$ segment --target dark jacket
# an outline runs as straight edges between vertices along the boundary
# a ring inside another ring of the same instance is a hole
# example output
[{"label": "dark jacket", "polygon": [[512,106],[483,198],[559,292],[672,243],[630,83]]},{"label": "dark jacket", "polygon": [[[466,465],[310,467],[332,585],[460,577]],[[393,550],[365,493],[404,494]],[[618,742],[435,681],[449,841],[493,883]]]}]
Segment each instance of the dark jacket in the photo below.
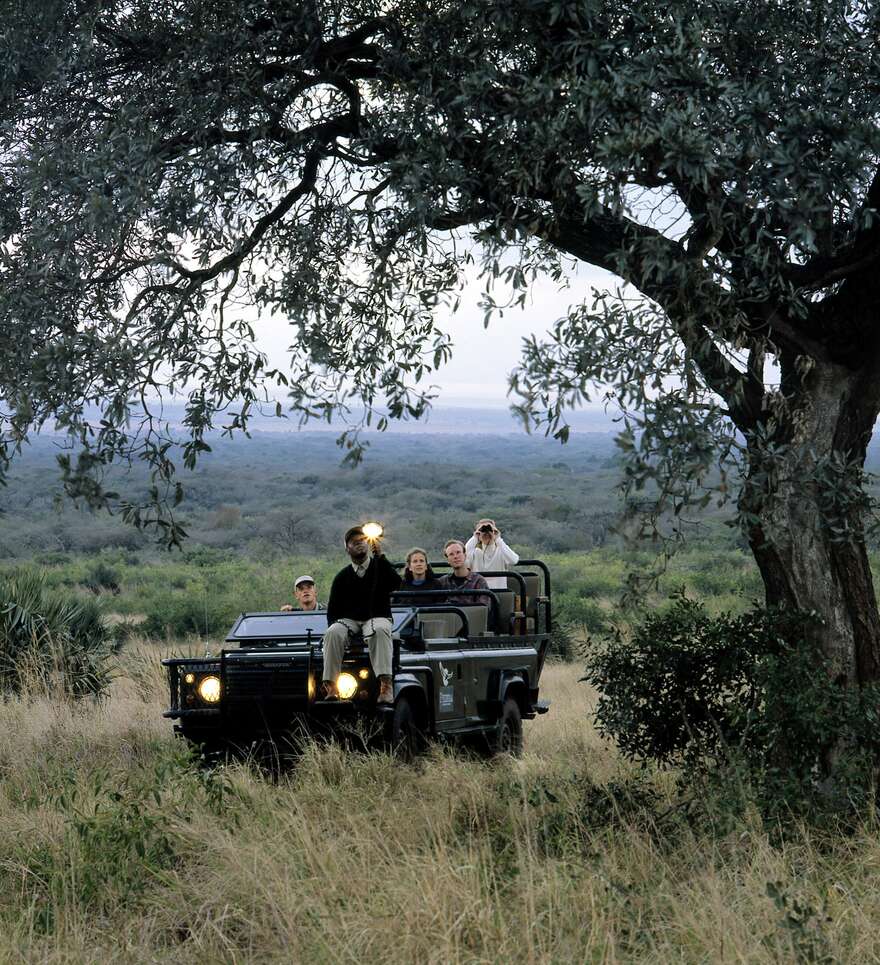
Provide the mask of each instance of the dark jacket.
[{"label": "dark jacket", "polygon": [[358,577],[350,563],[339,572],[332,582],[327,610],[327,621],[330,626],[342,617],[362,621],[375,617],[391,618],[390,595],[401,586],[401,577],[383,554],[371,558],[367,571],[363,577]]}]

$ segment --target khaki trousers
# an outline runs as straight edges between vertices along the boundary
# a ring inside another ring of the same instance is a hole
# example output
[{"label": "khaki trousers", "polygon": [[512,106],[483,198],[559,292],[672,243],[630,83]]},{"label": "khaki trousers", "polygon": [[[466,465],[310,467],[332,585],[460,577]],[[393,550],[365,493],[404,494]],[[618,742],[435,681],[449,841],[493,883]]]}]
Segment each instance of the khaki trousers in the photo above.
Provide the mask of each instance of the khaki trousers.
[{"label": "khaki trousers", "polygon": [[361,631],[369,649],[370,658],[374,673],[378,676],[392,676],[392,622],[388,618],[378,617],[364,621],[342,618],[330,626],[323,636],[323,680],[335,682],[341,670],[343,656],[351,634]]}]

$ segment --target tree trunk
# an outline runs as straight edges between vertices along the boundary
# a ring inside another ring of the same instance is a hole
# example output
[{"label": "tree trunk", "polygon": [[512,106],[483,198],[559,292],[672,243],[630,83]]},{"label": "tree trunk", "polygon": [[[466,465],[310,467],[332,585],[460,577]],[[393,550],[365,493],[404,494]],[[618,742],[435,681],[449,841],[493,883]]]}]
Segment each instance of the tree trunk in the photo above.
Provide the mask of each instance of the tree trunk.
[{"label": "tree trunk", "polygon": [[777,451],[769,455],[766,443],[749,440],[750,469],[741,504],[747,515],[749,541],[764,582],[767,605],[779,605],[816,614],[815,641],[827,659],[833,677],[843,687],[861,686],[880,679],[880,618],[864,540],[862,470],[870,437],[878,412],[877,378],[828,363],[817,364],[799,383],[795,392],[788,395],[787,412],[774,421],[779,428],[771,434]]}]

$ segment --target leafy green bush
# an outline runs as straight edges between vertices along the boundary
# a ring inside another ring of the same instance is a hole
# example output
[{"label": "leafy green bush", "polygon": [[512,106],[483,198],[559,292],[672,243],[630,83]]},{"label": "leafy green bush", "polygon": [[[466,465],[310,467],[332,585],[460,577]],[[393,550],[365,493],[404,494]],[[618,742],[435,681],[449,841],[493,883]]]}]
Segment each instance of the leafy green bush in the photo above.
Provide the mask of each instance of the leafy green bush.
[{"label": "leafy green bush", "polygon": [[119,575],[117,570],[102,560],[98,561],[89,566],[83,584],[88,589],[95,593],[106,591],[116,594],[120,593]]},{"label": "leafy green bush", "polygon": [[96,601],[72,599],[46,589],[42,576],[23,570],[0,576],[0,693],[18,693],[34,682],[60,689],[68,695],[78,697],[104,693],[111,679],[109,660],[114,650],[114,637]]},{"label": "leafy green bush", "polygon": [[606,631],[608,624],[608,614],[596,601],[579,597],[573,597],[568,594],[560,594],[555,608],[558,619],[571,627],[579,628],[587,635],[602,633]]},{"label": "leafy green bush", "polygon": [[[760,608],[739,616],[708,617],[702,604],[681,595],[666,612],[650,615],[627,642],[618,632],[598,646],[589,658],[585,677],[602,693],[595,712],[599,730],[616,740],[625,757],[682,768],[683,780],[733,767],[758,789],[763,801],[797,809],[809,808],[820,791],[826,805],[836,792],[848,799],[870,770],[870,762],[878,747],[877,692],[865,690],[857,696],[836,685],[822,657],[811,643],[807,618]],[[829,787],[823,765],[833,752],[838,786]]]},{"label": "leafy green bush", "polygon": [[191,587],[181,594],[169,593],[158,595],[152,600],[144,622],[139,629],[152,638],[179,637],[194,635],[206,637],[225,633],[243,608],[241,604],[229,599],[227,594],[216,594],[196,591]]},{"label": "leafy green bush", "polygon": [[567,662],[575,659],[578,654],[578,644],[572,626],[566,621],[556,618],[553,622],[548,653],[548,659],[555,661]]}]

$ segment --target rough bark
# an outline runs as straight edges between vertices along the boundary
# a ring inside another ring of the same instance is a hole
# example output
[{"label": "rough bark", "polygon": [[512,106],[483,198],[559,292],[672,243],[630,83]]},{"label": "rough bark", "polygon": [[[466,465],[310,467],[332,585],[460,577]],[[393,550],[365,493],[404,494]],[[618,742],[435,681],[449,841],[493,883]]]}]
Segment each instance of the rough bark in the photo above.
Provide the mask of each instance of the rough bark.
[{"label": "rough bark", "polygon": [[[751,469],[742,507],[752,516],[748,537],[764,582],[767,603],[816,614],[815,641],[829,662],[832,675],[843,687],[862,686],[880,679],[880,619],[864,538],[860,478],[868,443],[879,410],[877,380],[871,372],[855,372],[833,363],[816,364],[789,399],[786,414],[778,419],[773,441],[782,447],[772,458],[754,442],[750,448]],[[829,469],[835,457],[846,462],[852,475],[845,479]]]}]

